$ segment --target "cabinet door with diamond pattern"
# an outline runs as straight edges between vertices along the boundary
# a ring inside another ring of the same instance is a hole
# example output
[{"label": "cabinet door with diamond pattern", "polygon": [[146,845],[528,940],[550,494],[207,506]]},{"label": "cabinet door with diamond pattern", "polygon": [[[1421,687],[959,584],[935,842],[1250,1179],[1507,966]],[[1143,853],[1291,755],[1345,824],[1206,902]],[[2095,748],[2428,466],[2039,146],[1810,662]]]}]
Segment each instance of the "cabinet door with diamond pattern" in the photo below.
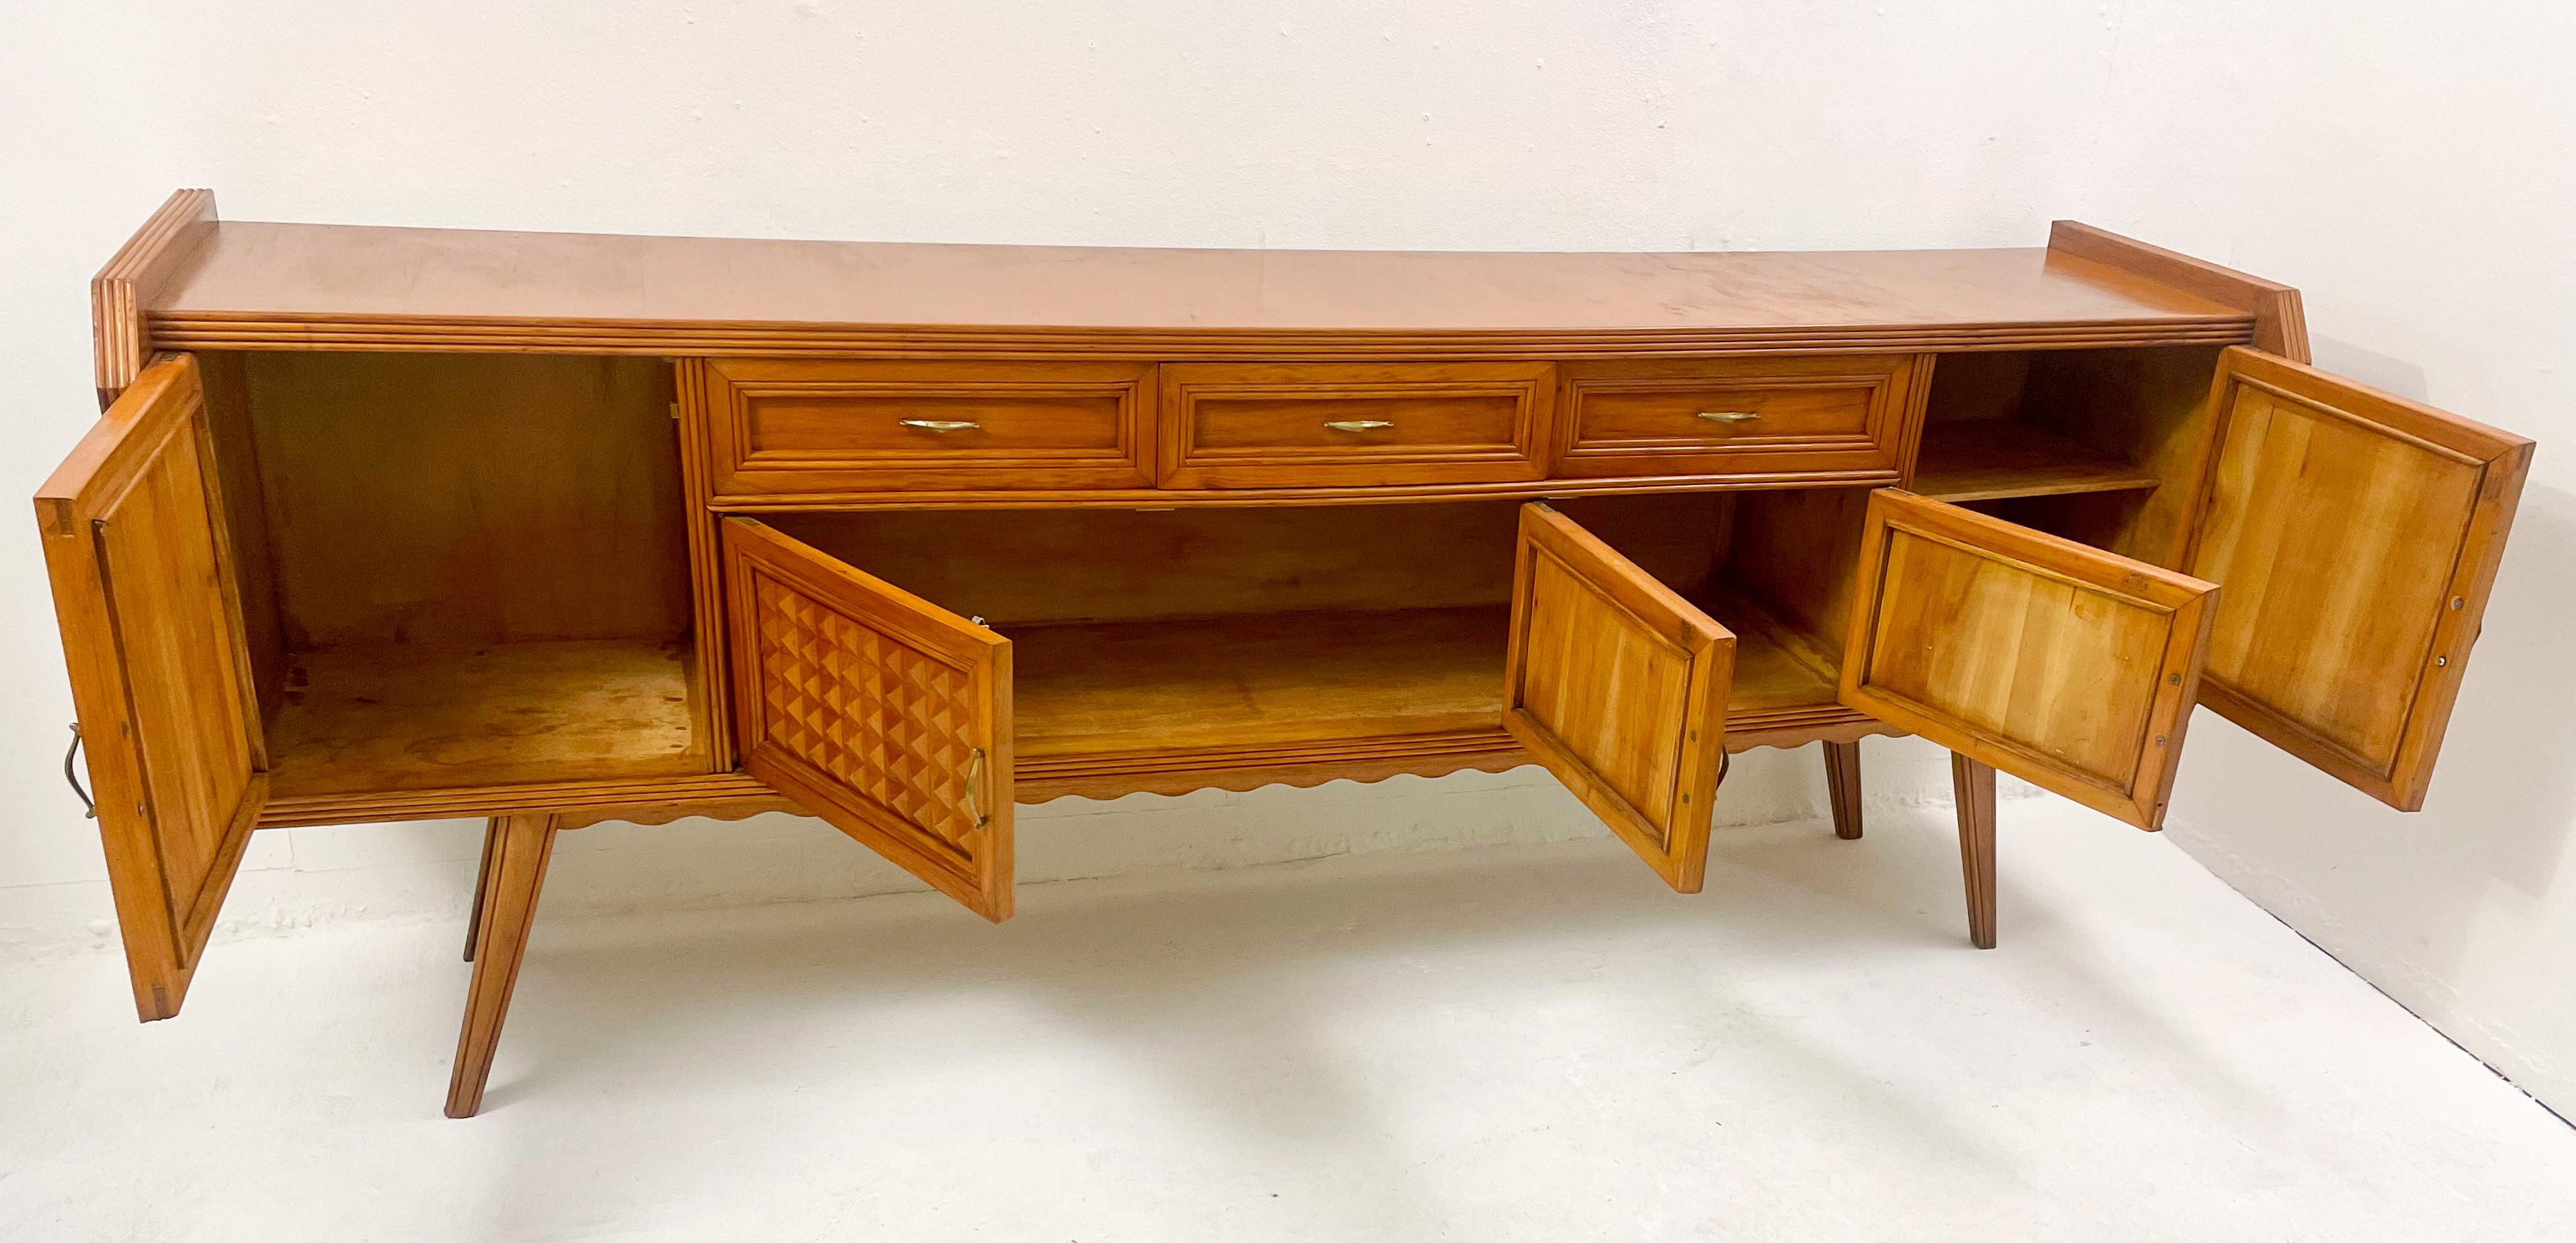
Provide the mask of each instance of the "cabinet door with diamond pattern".
[{"label": "cabinet door with diamond pattern", "polygon": [[993,632],[747,518],[724,522],[724,572],[739,752],[745,770],[930,884],[995,922],[1009,917],[1012,897],[1012,747],[1010,643]]}]

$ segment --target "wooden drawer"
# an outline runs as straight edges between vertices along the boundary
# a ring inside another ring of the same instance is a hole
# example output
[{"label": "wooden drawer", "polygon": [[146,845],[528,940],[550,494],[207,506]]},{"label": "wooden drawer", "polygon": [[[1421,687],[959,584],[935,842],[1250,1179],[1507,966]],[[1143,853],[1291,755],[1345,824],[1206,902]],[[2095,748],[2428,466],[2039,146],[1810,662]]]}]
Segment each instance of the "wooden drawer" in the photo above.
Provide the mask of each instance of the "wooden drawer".
[{"label": "wooden drawer", "polygon": [[1561,368],[1560,425],[1552,474],[1556,477],[1715,475],[1773,478],[1866,474],[1895,480],[1904,437],[1919,420],[1916,374],[1929,372],[1912,354],[1574,362]]},{"label": "wooden drawer", "polygon": [[1004,491],[1150,487],[1154,390],[1151,364],[1082,361],[717,359],[705,362],[703,392],[717,497],[898,491]]},{"label": "wooden drawer", "polygon": [[1164,410],[1160,484],[1167,488],[1231,488],[1480,483],[1544,479],[1544,446],[1553,395],[1552,366],[1542,363],[1214,363],[1164,365],[1160,388]]}]

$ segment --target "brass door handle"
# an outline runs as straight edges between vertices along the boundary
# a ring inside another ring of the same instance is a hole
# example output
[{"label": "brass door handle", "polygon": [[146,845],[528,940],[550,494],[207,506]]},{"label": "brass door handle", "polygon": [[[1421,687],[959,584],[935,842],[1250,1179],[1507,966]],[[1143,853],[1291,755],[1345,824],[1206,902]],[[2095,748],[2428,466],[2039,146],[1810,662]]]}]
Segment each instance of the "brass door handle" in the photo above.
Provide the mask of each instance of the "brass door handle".
[{"label": "brass door handle", "polygon": [[1338,431],[1351,432],[1361,432],[1387,429],[1395,426],[1389,420],[1327,420],[1322,425],[1327,428]]},{"label": "brass door handle", "polygon": [[941,420],[905,418],[897,420],[900,426],[938,433],[946,433],[979,429],[980,422],[968,420]]},{"label": "brass door handle", "polygon": [[983,807],[983,798],[979,793],[980,779],[986,764],[986,751],[982,748],[974,748],[966,778],[966,793],[967,807],[974,827],[981,828],[989,824],[989,814]]},{"label": "brass door handle", "polygon": [[75,722],[70,727],[72,742],[63,760],[63,772],[67,782],[84,805],[84,818],[96,819],[97,809],[94,800],[87,790],[83,788],[76,771],[76,764],[83,740],[79,725]]},{"label": "brass door handle", "polygon": [[1738,423],[1754,421],[1761,417],[1759,413],[1740,411],[1705,411],[1697,413],[1699,419],[1723,423]]}]

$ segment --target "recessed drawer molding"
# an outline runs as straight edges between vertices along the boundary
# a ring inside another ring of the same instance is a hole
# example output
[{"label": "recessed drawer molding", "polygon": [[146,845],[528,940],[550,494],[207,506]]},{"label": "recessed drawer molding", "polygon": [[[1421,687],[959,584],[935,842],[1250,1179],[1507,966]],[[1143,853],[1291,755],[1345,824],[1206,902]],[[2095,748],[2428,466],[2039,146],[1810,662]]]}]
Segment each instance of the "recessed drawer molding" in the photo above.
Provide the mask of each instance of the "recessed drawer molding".
[{"label": "recessed drawer molding", "polygon": [[1916,361],[1913,355],[1839,355],[1805,357],[1608,361],[1563,366],[1554,476],[1568,478],[1693,475],[1788,477],[1878,472],[1894,478],[1914,400]]},{"label": "recessed drawer molding", "polygon": [[1100,362],[730,359],[710,361],[705,370],[716,493],[722,496],[827,495],[892,491],[1070,489],[1151,486],[1152,365]]},{"label": "recessed drawer molding", "polygon": [[1510,482],[1544,479],[1544,438],[1552,400],[1552,367],[1543,363],[1166,364],[1161,370],[1163,488],[1349,486]]}]

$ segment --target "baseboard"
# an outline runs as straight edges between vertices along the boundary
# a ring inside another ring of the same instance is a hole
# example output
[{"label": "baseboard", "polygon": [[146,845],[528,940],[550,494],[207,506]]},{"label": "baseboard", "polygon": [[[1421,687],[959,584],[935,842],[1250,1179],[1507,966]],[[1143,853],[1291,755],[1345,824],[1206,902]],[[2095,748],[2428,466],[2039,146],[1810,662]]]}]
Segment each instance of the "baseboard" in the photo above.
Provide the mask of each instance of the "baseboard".
[{"label": "baseboard", "polygon": [[2373,949],[2371,939],[2306,887],[2184,823],[2174,823],[2166,831],[2177,845],[2222,881],[2561,1117],[2576,1121],[2576,1069],[2549,1039],[2525,1033],[2476,1013],[2437,970],[2403,955]]}]

